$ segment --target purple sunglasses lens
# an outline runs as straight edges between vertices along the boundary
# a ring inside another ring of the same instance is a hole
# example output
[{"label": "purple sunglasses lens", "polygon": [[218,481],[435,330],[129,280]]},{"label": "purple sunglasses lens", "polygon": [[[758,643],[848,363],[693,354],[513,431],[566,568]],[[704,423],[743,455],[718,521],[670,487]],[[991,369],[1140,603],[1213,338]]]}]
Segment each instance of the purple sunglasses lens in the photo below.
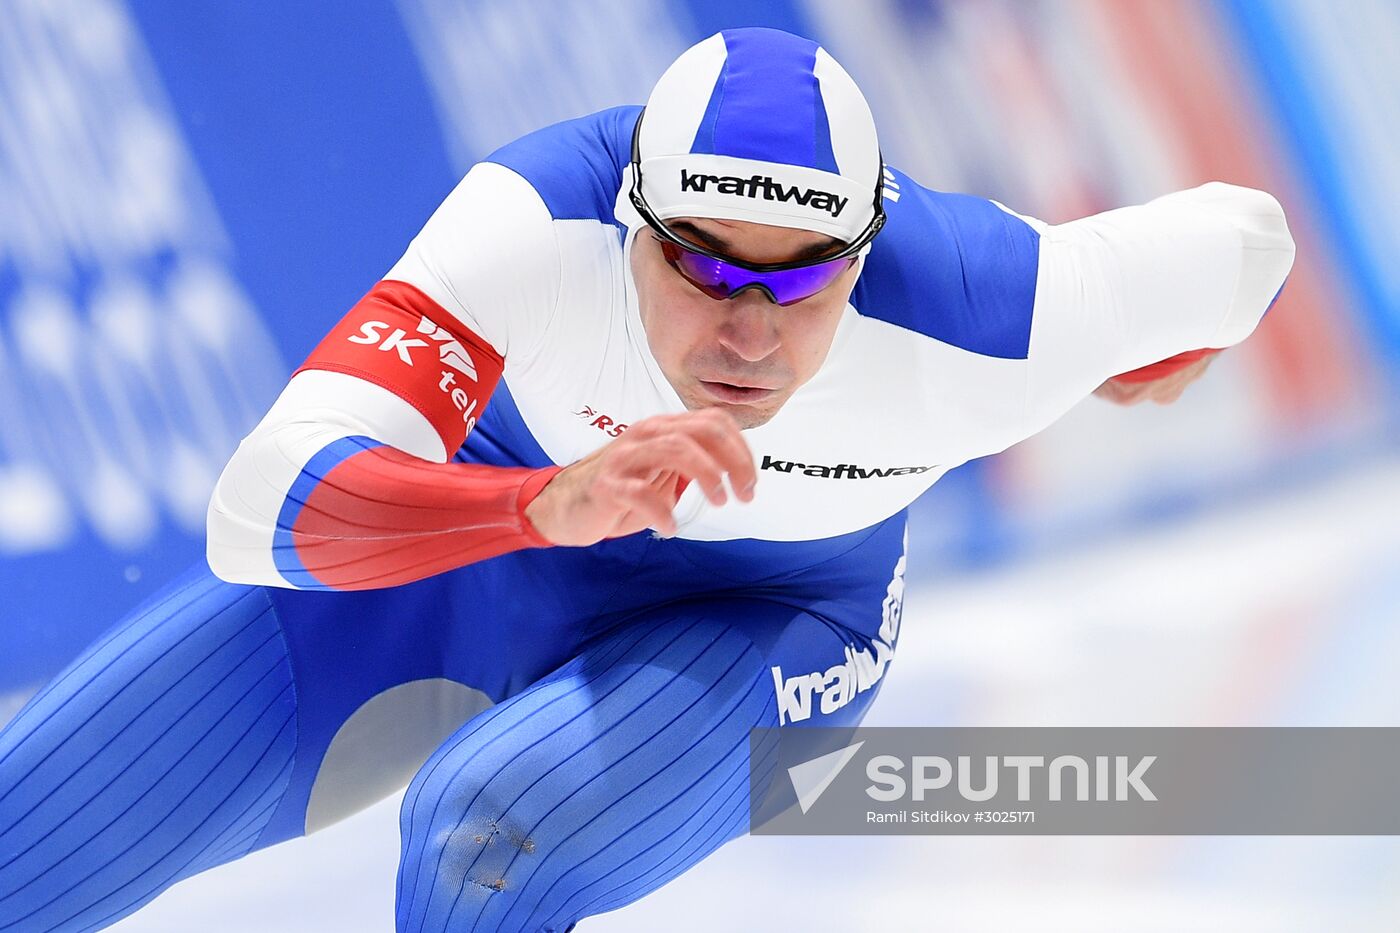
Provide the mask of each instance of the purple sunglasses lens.
[{"label": "purple sunglasses lens", "polygon": [[812,296],[830,285],[855,262],[854,256],[796,268],[770,272],[756,272],[710,257],[678,248],[671,244],[664,244],[663,253],[670,264],[710,297],[722,299],[731,297],[744,288],[758,285],[768,291],[778,305],[789,305]]}]

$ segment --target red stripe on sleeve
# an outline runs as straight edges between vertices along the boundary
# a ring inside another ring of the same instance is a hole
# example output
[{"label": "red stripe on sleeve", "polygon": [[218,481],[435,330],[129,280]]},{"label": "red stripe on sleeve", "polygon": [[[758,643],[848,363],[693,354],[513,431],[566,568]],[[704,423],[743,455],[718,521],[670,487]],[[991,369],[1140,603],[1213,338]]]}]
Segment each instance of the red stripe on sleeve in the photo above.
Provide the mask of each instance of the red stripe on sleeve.
[{"label": "red stripe on sleeve", "polygon": [[348,590],[397,586],[514,550],[551,545],[525,517],[525,508],[562,468],[508,468],[476,464],[430,463],[388,446],[358,452],[332,468],[308,496],[295,521],[292,536],[298,556],[305,568],[326,586]]},{"label": "red stripe on sleeve", "polygon": [[1221,352],[1219,348],[1205,348],[1196,350],[1183,352],[1167,359],[1115,376],[1116,380],[1125,383],[1142,383],[1154,381],[1171,375],[1208,356]]}]

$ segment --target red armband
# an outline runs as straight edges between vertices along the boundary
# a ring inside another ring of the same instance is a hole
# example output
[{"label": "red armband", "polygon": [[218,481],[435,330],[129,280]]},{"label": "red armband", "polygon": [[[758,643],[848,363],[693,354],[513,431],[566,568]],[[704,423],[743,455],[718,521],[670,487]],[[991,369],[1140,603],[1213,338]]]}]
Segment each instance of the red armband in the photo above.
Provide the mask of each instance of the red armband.
[{"label": "red armband", "polygon": [[1124,383],[1142,383],[1155,381],[1171,375],[1209,356],[1221,352],[1221,348],[1205,348],[1181,353],[1166,359],[1119,375],[1113,378]]},{"label": "red armband", "polygon": [[432,299],[411,284],[388,280],[379,282],[344,316],[298,369],[341,372],[377,384],[410,403],[434,426],[449,457],[461,446],[495,388],[503,370],[504,360],[484,339],[464,327]]},{"label": "red armband", "polygon": [[[310,459],[289,490],[274,535],[274,560],[281,575],[299,588],[364,589],[400,585],[518,549],[551,545],[524,516],[525,507],[561,468],[530,469],[423,460],[368,438],[353,436],[334,441]],[[418,288],[400,281],[380,281],[343,317],[298,369],[340,372],[379,385],[413,406],[435,429],[449,458],[462,445],[502,375],[504,360],[485,339],[469,330]]]}]

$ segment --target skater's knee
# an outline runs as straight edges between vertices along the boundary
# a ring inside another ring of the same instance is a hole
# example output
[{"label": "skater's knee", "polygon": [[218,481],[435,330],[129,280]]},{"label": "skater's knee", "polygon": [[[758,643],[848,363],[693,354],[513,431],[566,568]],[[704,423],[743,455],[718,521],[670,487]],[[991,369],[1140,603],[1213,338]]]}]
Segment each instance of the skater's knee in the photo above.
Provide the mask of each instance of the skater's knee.
[{"label": "skater's knee", "polygon": [[441,873],[457,878],[460,884],[474,886],[486,894],[513,892],[519,888],[517,876],[528,870],[531,861],[543,854],[540,842],[520,818],[517,807],[513,807],[503,794],[491,793],[489,776],[475,775],[456,783],[450,796],[461,802],[458,806],[441,805],[429,827],[429,850],[433,852]]},{"label": "skater's knee", "polygon": [[406,847],[401,872],[401,920],[408,915],[425,915],[427,929],[446,929],[487,912],[507,911],[517,899],[550,847],[534,834],[511,800],[520,790],[512,787],[510,794],[492,792],[489,775],[467,769],[439,794],[415,796],[411,788],[403,809]]}]

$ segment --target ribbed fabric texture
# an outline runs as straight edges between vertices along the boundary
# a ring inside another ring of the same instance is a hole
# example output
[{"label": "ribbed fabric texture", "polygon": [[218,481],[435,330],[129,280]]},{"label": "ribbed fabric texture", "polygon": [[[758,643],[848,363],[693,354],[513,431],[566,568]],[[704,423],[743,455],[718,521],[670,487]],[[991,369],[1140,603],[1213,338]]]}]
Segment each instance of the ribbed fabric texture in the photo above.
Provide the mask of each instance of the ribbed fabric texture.
[{"label": "ribbed fabric texture", "polygon": [[273,540],[275,562],[284,579],[298,588],[354,590],[398,586],[517,549],[550,546],[524,515],[524,509],[562,468],[555,466],[533,470],[454,462],[430,463],[365,437],[351,436],[332,443],[309,460],[287,494]]},{"label": "ribbed fabric texture", "polygon": [[471,931],[564,931],[581,918],[620,907],[665,884],[748,827],[750,728],[777,725],[771,678],[753,642],[708,609],[668,609],[652,623],[636,625],[590,649],[529,689],[471,720],[431,758],[411,784],[404,801],[397,919],[400,933],[467,933]]},{"label": "ribbed fabric texture", "polygon": [[296,742],[295,700],[287,654],[278,622],[263,591],[219,582],[204,573],[179,583],[105,635],[27,705],[0,735],[0,932],[96,931],[133,912],[177,881],[251,851],[288,784]]}]

